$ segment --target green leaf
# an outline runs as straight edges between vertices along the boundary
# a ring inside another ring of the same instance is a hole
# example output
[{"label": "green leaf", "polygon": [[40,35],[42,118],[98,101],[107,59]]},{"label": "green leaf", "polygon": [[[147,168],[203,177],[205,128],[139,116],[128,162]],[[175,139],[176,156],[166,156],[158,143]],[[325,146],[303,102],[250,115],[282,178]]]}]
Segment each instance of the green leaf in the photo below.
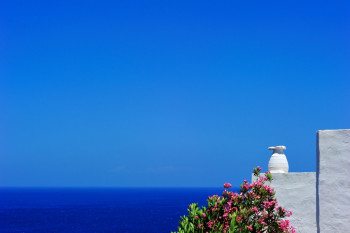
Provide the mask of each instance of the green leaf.
[{"label": "green leaf", "polygon": [[272,180],[272,176],[270,172],[269,172],[265,175],[267,176],[267,180],[270,181]]}]

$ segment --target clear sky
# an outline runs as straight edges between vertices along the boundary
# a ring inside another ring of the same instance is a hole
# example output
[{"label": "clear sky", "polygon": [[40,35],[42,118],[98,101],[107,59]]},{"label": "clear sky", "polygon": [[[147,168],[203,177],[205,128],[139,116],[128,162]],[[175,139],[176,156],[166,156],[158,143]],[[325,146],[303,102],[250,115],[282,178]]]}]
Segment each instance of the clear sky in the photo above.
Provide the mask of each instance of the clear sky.
[{"label": "clear sky", "polygon": [[22,1],[12,0],[0,2],[0,186],[84,186],[143,187],[147,186],[188,187],[219,187],[226,181],[238,186],[243,179],[249,179],[253,167],[259,165],[266,169],[271,152],[267,150],[268,146],[283,145],[287,147],[286,153],[292,172],[315,171],[316,131],[320,129],[350,128],[350,1],[282,1],[278,0],[268,1],[187,1],[86,1]]}]

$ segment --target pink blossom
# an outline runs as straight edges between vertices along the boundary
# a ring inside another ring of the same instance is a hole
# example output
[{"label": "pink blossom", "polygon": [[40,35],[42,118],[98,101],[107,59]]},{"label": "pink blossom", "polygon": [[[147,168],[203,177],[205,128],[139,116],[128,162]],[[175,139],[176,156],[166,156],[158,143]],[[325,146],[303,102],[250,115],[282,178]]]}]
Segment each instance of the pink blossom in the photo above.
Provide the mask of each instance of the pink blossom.
[{"label": "pink blossom", "polygon": [[[193,224],[195,232],[204,232],[209,231],[227,233],[230,231],[230,223],[234,217],[238,225],[240,225],[237,230],[239,231],[254,232],[261,233],[266,231],[271,232],[295,233],[295,229],[290,224],[289,219],[281,219],[284,217],[288,217],[293,213],[279,206],[275,196],[275,190],[268,185],[271,183],[270,174],[269,175],[270,182],[267,183],[268,180],[266,176],[261,176],[259,172],[261,169],[259,166],[254,169],[254,175],[259,179],[255,182],[251,183],[245,180],[241,186],[240,193],[236,193],[228,190],[233,186],[229,183],[224,183],[224,190],[221,196],[215,195],[208,197],[208,204],[207,208],[199,209],[199,214],[193,218],[192,211],[195,207],[197,213],[198,206],[195,204],[190,204],[194,207],[188,212],[192,212],[188,219],[186,221],[181,222],[180,227],[182,229],[187,221]],[[259,232],[256,228],[260,229]]]}]

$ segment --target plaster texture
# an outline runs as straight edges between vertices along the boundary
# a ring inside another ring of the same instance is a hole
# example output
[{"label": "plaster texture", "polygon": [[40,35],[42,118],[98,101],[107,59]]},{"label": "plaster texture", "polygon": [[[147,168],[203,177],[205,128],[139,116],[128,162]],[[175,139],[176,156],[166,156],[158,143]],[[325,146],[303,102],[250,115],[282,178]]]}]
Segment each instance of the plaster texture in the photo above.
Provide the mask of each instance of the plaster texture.
[{"label": "plaster texture", "polygon": [[317,197],[318,207],[317,211],[318,227],[318,232],[326,233],[330,232],[334,233],[341,232],[350,232],[350,150],[350,130],[321,130],[317,132]]},{"label": "plaster texture", "polygon": [[[273,179],[270,186],[274,188],[276,192],[276,197],[279,204],[282,207],[293,212],[292,216],[288,218],[290,219],[291,225],[296,228],[296,232],[301,233],[317,233],[316,210],[316,172],[306,172],[304,173],[277,173],[271,174]],[[252,180],[254,181],[255,177],[253,176]]]}]

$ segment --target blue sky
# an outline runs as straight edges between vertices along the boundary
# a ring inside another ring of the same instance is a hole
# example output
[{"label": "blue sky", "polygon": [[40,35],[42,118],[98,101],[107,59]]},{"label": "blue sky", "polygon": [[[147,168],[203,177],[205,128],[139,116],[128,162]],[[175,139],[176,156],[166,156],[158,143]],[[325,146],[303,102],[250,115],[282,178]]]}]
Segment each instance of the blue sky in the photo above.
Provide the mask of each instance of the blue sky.
[{"label": "blue sky", "polygon": [[266,169],[270,153],[266,147],[283,144],[287,147],[286,153],[292,172],[315,171],[316,130],[350,128],[350,65],[350,17],[348,1],[103,1],[7,1],[0,4],[0,186],[8,186],[171,187],[219,187],[226,181],[238,186],[243,179],[249,179],[253,167],[259,165]]}]

